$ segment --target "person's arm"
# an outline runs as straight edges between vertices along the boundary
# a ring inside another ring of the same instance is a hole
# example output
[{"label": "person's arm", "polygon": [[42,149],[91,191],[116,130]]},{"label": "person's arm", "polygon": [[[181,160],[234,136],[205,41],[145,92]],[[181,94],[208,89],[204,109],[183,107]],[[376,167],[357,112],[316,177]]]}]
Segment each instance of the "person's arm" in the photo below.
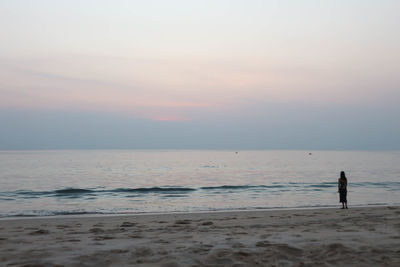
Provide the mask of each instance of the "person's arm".
[{"label": "person's arm", "polygon": [[340,179],[338,179],[338,194],[340,191]]}]

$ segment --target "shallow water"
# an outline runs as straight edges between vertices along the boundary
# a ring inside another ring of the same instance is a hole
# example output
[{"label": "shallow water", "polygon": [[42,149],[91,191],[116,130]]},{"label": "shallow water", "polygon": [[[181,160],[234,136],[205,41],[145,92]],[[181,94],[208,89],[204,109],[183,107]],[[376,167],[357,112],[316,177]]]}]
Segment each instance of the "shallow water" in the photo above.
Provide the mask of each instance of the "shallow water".
[{"label": "shallow water", "polygon": [[0,217],[78,214],[121,214],[125,213],[197,211],[244,209],[319,207],[338,206],[337,180],[341,170],[345,170],[348,178],[348,197],[349,205],[400,205],[400,151],[287,151],[281,150],[241,151],[183,150],[53,150],[51,151],[0,151]]}]

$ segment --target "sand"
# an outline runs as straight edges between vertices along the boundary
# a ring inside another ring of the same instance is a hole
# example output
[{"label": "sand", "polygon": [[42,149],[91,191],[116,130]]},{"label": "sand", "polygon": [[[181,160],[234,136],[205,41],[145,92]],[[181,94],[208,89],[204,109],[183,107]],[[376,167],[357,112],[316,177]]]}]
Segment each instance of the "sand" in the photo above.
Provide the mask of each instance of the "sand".
[{"label": "sand", "polygon": [[198,213],[121,216],[48,218],[16,219],[0,220],[0,266],[7,266],[196,266],[400,266],[400,207],[364,207],[345,210],[335,209],[219,212],[215,213]]}]

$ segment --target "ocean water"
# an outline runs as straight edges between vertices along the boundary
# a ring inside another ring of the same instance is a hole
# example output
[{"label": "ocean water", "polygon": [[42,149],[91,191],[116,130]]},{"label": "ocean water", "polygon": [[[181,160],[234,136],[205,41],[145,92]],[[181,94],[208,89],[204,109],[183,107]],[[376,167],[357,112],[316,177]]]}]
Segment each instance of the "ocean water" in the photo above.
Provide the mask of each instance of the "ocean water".
[{"label": "ocean water", "polygon": [[339,207],[337,188],[337,181],[340,171],[345,171],[348,178],[348,206],[384,205],[400,205],[400,151],[317,151],[263,150],[259,151],[183,150],[58,150],[41,151],[0,151],[0,218],[19,216],[47,216],[77,214],[119,214],[240,210],[321,207]]}]

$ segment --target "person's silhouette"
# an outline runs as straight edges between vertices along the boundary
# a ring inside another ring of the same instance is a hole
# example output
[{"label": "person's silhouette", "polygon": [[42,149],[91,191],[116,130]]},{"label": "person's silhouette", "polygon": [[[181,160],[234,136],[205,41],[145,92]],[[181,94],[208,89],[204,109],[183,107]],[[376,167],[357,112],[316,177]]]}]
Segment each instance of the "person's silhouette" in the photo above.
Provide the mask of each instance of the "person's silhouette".
[{"label": "person's silhouette", "polygon": [[340,177],[338,180],[338,192],[340,195],[340,201],[342,204],[342,209],[346,208],[347,210],[347,179],[344,171],[341,171],[340,176]]}]

